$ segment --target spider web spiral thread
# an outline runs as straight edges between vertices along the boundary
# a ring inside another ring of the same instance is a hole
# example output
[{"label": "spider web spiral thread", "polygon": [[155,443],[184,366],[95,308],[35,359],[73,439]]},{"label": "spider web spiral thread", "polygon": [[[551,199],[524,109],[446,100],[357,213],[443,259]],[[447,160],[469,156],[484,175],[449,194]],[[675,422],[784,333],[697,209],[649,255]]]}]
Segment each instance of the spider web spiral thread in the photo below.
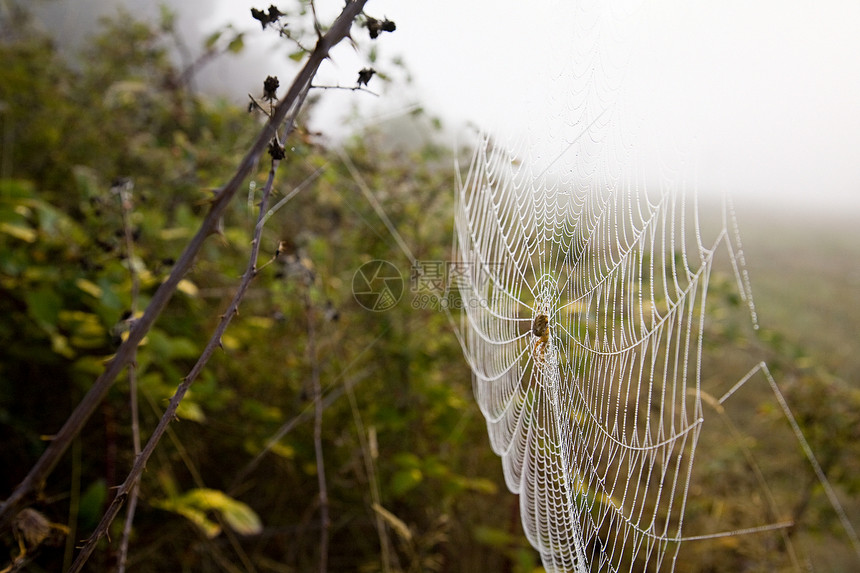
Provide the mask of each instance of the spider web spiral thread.
[{"label": "spider web spiral thread", "polygon": [[[477,148],[469,172],[458,193],[455,236],[459,258],[472,273],[459,290],[464,309],[461,326],[465,354],[472,369],[475,396],[486,419],[493,450],[502,457],[507,488],[519,494],[524,532],[550,571],[617,570],[625,563],[660,568],[667,556],[676,555],[682,539],[683,516],[703,413],[700,393],[702,338],[706,294],[714,252],[727,237],[724,226],[712,244],[703,245],[695,205],[687,205],[684,196],[665,190],[652,197],[640,189],[605,186],[594,192],[573,189],[538,178],[509,150],[496,147],[485,137]],[[545,343],[533,331],[536,317],[547,315],[550,333]]]}]

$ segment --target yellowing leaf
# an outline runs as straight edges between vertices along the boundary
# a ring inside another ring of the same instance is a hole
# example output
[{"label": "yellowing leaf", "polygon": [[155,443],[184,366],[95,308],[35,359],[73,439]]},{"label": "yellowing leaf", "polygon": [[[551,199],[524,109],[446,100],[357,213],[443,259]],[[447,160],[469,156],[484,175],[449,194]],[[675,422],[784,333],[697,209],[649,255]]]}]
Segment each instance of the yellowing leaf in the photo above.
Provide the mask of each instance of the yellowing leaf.
[{"label": "yellowing leaf", "polygon": [[101,298],[103,294],[103,289],[91,281],[83,278],[79,278],[74,282],[79,289],[95,298]]},{"label": "yellowing leaf", "polygon": [[13,209],[14,212],[23,217],[30,217],[32,214],[32,209],[26,205],[22,204],[17,204]]},{"label": "yellowing leaf", "polygon": [[224,333],[226,334],[222,335],[221,342],[224,349],[231,350],[236,350],[241,347],[241,343],[239,339],[234,336]]},{"label": "yellowing leaf", "polygon": [[260,520],[256,513],[247,505],[231,498],[228,498],[229,502],[221,508],[222,516],[230,527],[237,533],[241,535],[254,535],[259,533],[262,529],[262,525]]},{"label": "yellowing leaf", "polygon": [[180,419],[184,419],[202,423],[205,422],[206,418],[205,414],[199,404],[185,400],[179,404],[177,411],[177,415]]},{"label": "yellowing leaf", "polygon": [[163,229],[159,232],[161,239],[166,240],[184,239],[190,236],[191,232],[189,229],[181,227],[172,228]]},{"label": "yellowing leaf", "polygon": [[98,348],[102,346],[105,340],[106,332],[97,315],[83,311],[69,310],[61,310],[58,314],[58,324],[63,331],[71,333],[69,340],[74,347],[81,348]]},{"label": "yellowing leaf", "polygon": [[470,478],[466,480],[465,484],[468,489],[481,493],[489,494],[493,494],[497,493],[497,487],[495,483],[485,478]]},{"label": "yellowing leaf", "polygon": [[0,223],[0,231],[23,241],[30,243],[34,242],[37,238],[38,234],[34,229],[27,227],[15,225],[8,223]]},{"label": "yellowing leaf", "polygon": [[274,320],[270,317],[258,316],[251,316],[244,319],[244,322],[250,326],[253,326],[258,328],[267,329],[271,328],[274,324]]},{"label": "yellowing leaf", "polygon": [[52,351],[67,358],[72,358],[75,356],[75,352],[70,347],[68,339],[64,336],[57,333],[51,334]]},{"label": "yellowing leaf", "polygon": [[184,506],[179,505],[172,510],[186,518],[200,528],[206,537],[211,539],[217,536],[221,531],[220,526],[207,518],[205,512],[199,510],[192,507]]},{"label": "yellowing leaf", "polygon": [[291,445],[287,444],[276,443],[271,447],[271,451],[275,454],[283,458],[287,459],[291,459],[295,457],[295,449]]},{"label": "yellowing leaf", "polygon": [[[138,343],[138,347],[146,346],[149,342],[149,336],[147,335]],[[126,330],[120,334],[120,338],[123,342],[129,338],[130,332]]]},{"label": "yellowing leaf", "polygon": [[186,279],[182,279],[177,285],[177,289],[182,292],[189,296],[194,297],[198,296],[199,289],[195,284],[190,281]]},{"label": "yellowing leaf", "polygon": [[220,527],[206,517],[206,511],[218,511],[224,520],[233,530],[241,535],[251,535],[259,533],[262,529],[262,524],[258,516],[248,505],[233,498],[219,490],[204,488],[197,488],[167,500],[155,500],[153,505],[162,509],[174,512],[184,516],[200,528],[207,537],[213,537],[220,533]]}]

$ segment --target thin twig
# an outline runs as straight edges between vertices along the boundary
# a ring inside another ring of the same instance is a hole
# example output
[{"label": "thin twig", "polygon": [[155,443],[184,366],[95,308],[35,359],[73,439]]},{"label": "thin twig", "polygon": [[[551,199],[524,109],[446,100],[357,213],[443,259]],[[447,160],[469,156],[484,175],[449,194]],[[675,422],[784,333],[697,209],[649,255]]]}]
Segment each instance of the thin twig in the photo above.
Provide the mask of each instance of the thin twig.
[{"label": "thin twig", "polygon": [[383,223],[402,251],[409,260],[414,268],[417,260],[391,220],[351,159],[344,149],[338,147],[336,150],[353,179]]},{"label": "thin twig", "polygon": [[319,85],[315,84],[311,86],[311,89],[334,89],[352,91],[359,91],[368,93],[376,97],[379,97],[379,94],[362,86],[351,86],[329,85]]},{"label": "thin twig", "polygon": [[[131,319],[134,320],[138,310],[139,278],[135,261],[134,240],[130,217],[132,211],[131,182],[121,185],[119,192],[120,205],[125,242],[126,254],[131,281],[131,296],[130,305]],[[133,447],[135,457],[139,456],[141,449],[137,384],[136,373],[136,352],[128,365],[129,401],[130,406]],[[133,484],[130,495],[121,541],[117,569],[118,573],[125,573],[129,543],[138,499],[139,487],[139,478]]]},{"label": "thin twig", "polygon": [[131,282],[130,305],[131,316],[134,317],[138,309],[138,301],[139,297],[140,281],[135,262],[134,240],[133,231],[130,219],[133,207],[132,198],[133,183],[128,179],[116,186],[120,205],[121,215],[125,244],[126,254]]},{"label": "thin twig", "polygon": [[305,290],[305,310],[307,323],[308,357],[311,368],[312,389],[315,403],[314,416],[314,443],[319,492],[320,516],[320,556],[319,569],[320,573],[326,573],[327,569],[329,534],[329,508],[322,439],[322,418],[323,414],[322,393],[316,347],[316,334],[314,310],[311,297],[312,278],[309,273]]},{"label": "thin twig", "polygon": [[299,39],[292,35],[290,29],[285,26],[281,26],[279,30],[279,36],[285,38],[294,43],[301,52],[308,53],[312,52]]},{"label": "thin twig", "polygon": [[67,569],[71,563],[73,558],[76,544],[78,520],[80,510],[81,494],[80,490],[81,486],[81,439],[77,438],[72,442],[71,463],[69,511],[68,530],[64,551],[63,560],[63,570]]},{"label": "thin twig", "polygon": [[[117,569],[118,573],[124,573],[126,569],[127,557],[131,531],[138,501],[139,485],[139,479],[134,482],[129,496],[129,500],[120,547]],[[132,385],[131,381],[134,377],[134,367],[129,365],[129,373],[130,389],[132,400],[136,408],[136,385]],[[139,436],[135,434],[135,456],[139,455],[140,451],[140,443]]]},{"label": "thin twig", "polygon": [[300,192],[306,188],[322,174],[328,164],[327,163],[317,169],[290,192],[275,204],[265,215],[261,222],[263,226],[269,219],[270,218],[287,203]]},{"label": "thin twig", "polygon": [[368,0],[354,0],[349,2],[328,31],[319,41],[285,96],[248,151],[231,179],[216,196],[200,228],[174,266],[166,281],[159,287],[140,319],[136,321],[127,338],[81,402],[72,413],[25,478],[13,491],[0,507],[0,530],[7,527],[18,510],[40,489],[75,437],[107,394],[119,374],[134,357],[136,349],[176,291],[179,283],[191,267],[207,238],[217,230],[219,221],[237,192],[258,163],[259,159],[280,126],[306,93],[320,65],[327,58],[331,48],[348,36],[353,22]]},{"label": "thin twig", "polygon": [[268,117],[271,117],[273,111],[264,109],[260,103],[250,94],[248,94],[251,101],[251,105],[255,108],[260,111]]},{"label": "thin twig", "polygon": [[314,28],[318,38],[322,38],[322,33],[320,23],[318,18],[314,0],[310,0],[310,4],[312,12]]}]

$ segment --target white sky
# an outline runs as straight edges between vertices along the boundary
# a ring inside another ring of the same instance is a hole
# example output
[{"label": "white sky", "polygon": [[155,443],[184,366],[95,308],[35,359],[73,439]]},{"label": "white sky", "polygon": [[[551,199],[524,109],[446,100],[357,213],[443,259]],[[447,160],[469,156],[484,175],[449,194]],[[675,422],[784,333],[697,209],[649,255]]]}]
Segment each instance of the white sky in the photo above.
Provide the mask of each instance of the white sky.
[{"label": "white sky", "polygon": [[[769,201],[784,198],[810,207],[818,201],[838,202],[860,212],[860,1],[725,1],[708,3],[662,0],[642,3],[625,30],[630,36],[623,98],[630,111],[630,128],[653,140],[660,154],[673,144],[691,153],[703,192],[717,187],[729,189],[735,195],[755,194]],[[544,64],[562,60],[556,51],[575,26],[574,15],[557,7],[569,3],[496,1],[488,2],[370,0],[368,12],[387,15],[398,23],[398,32],[384,39],[386,49],[402,53],[420,84],[423,99],[443,116],[495,125],[501,123],[539,131],[551,129],[552,110],[529,110],[529,104],[560,85]]]},{"label": "white sky", "polygon": [[[777,209],[787,203],[818,211],[824,204],[860,215],[860,1],[769,0],[712,2],[611,0],[639,7],[628,16],[602,28],[601,49],[584,55],[613,59],[605,69],[623,74],[613,105],[624,112],[612,120],[621,131],[635,137],[640,155],[672,162],[683,156],[701,191],[728,190],[740,201],[752,197]],[[325,127],[336,132],[341,118],[357,100],[374,114],[386,115],[415,101],[453,127],[471,121],[485,127],[529,135],[537,147],[556,142],[561,106],[569,105],[566,80],[583,58],[568,56],[581,42],[583,19],[564,1],[369,0],[367,13],[396,21],[397,31],[376,41],[381,57],[376,67],[386,73],[385,57],[402,56],[416,84],[391,83],[381,98],[348,92],[326,92]],[[261,56],[272,36],[256,34],[260,26],[250,18],[249,8],[266,8],[271,0],[221,0],[213,2],[178,2],[186,25],[191,24],[189,14],[206,15],[201,24],[206,32],[227,21],[250,32],[248,51],[239,62],[217,64],[214,71],[241,105],[267,74],[290,77],[285,45],[271,56]],[[352,86],[356,69],[364,64],[344,45],[335,54],[334,65],[323,73],[324,80]],[[91,18],[104,2],[82,0],[64,3],[67,24]],[[329,15],[340,9],[340,0],[317,0],[321,11]],[[661,173],[655,161],[644,161],[645,178],[659,178]],[[356,31],[357,38],[366,39],[365,30]],[[621,40],[606,39],[615,33]]]}]

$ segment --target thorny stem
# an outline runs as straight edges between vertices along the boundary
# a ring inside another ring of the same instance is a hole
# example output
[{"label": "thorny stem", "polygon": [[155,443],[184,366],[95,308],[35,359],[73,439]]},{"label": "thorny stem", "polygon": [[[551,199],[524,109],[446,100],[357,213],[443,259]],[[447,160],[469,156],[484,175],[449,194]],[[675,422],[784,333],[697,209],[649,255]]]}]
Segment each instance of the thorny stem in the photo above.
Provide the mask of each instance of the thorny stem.
[{"label": "thorny stem", "polygon": [[[25,478],[13,491],[0,508],[0,531],[8,526],[13,516],[37,491],[41,490],[46,479],[94,411],[103,400],[119,374],[133,359],[138,346],[172,297],[179,283],[191,267],[208,236],[217,231],[218,223],[230,202],[257,164],[263,152],[291,111],[297,111],[320,65],[328,56],[330,49],[348,36],[353,21],[362,11],[367,0],[350,1],[323,37],[319,39],[308,60],[246,154],[233,176],[214,198],[201,227],[189,243],[168,277],[154,295],[140,319],[136,321],[127,338],[84,398],[72,413]],[[287,134],[292,126],[287,125]]]},{"label": "thorny stem", "polygon": [[[136,459],[131,471],[116,493],[115,497],[92,536],[88,539],[69,571],[73,573],[80,571],[99,540],[103,537],[144,468],[148,460],[170,423],[175,417],[179,405],[190,387],[202,371],[217,348],[221,347],[222,336],[233,317],[238,314],[238,308],[250,283],[257,275],[256,262],[259,254],[262,225],[256,225],[248,265],[235,294],[227,310],[222,316],[214,332],[194,366],[178,387],[157,426],[142,452]],[[262,193],[258,221],[264,216],[279,161],[273,160],[266,184]]]}]

